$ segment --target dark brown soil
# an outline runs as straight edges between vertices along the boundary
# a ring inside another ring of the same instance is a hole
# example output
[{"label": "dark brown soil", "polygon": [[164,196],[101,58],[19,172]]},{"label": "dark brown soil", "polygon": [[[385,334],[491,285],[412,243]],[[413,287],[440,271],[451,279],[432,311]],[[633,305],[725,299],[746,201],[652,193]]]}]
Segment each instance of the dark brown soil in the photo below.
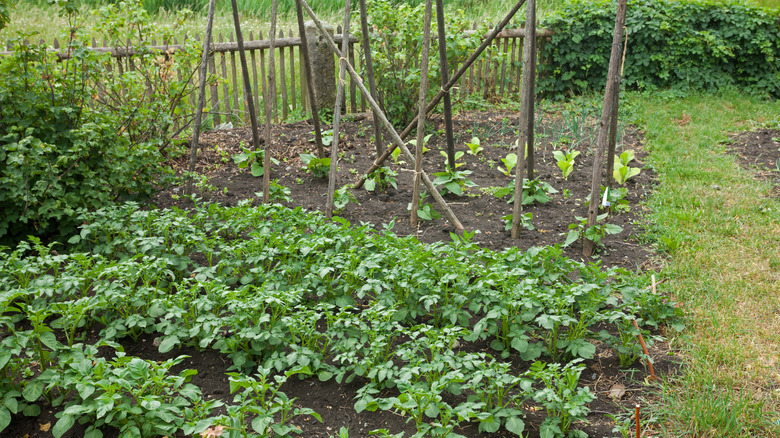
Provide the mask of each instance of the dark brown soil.
[{"label": "dark brown soil", "polygon": [[728,149],[732,153],[737,155],[742,166],[749,169],[753,170],[758,179],[769,181],[773,184],[773,197],[780,197],[780,130],[762,129],[754,132],[746,132],[734,135]]},{"label": "dark brown soil", "polygon": [[[574,217],[586,215],[585,199],[589,191],[592,159],[587,139],[576,146],[582,153],[570,178],[564,181],[552,155],[554,149],[549,137],[555,128],[554,123],[537,127],[537,176],[559,190],[550,203],[529,206],[526,210],[533,213],[534,231],[524,231],[520,240],[511,240],[501,217],[511,213],[511,205],[479,190],[489,187],[506,187],[512,180],[497,170],[516,138],[518,115],[512,112],[484,112],[460,115],[455,119],[456,149],[466,151],[465,142],[477,135],[484,149],[479,156],[464,154],[465,168],[474,172],[470,177],[479,187],[470,188],[467,196],[446,199],[468,231],[480,230],[473,240],[492,249],[561,244]],[[310,417],[294,419],[294,423],[302,428],[302,437],[336,437],[340,428],[348,428],[350,437],[367,437],[369,431],[382,428],[394,433],[406,431],[409,436],[415,429],[405,418],[390,412],[354,412],[354,398],[360,382],[343,385],[337,383],[292,379],[281,389],[301,406],[311,408],[322,416],[322,424]],[[613,433],[614,421],[605,415],[625,415],[637,403],[644,403],[653,398],[654,390],[645,384],[646,370],[639,362],[631,369],[619,369],[617,358],[605,345],[599,345],[595,359],[587,361],[581,380],[599,398],[590,404],[588,423],[575,425],[593,437],[620,436],[619,432]],[[202,139],[204,151],[199,157],[197,171],[208,177],[208,185],[199,190],[203,199],[233,205],[244,199],[259,200],[255,193],[262,191],[262,178],[254,178],[246,169],[238,170],[230,157],[239,152],[241,142],[250,147],[252,137],[248,128],[206,133]],[[410,227],[407,205],[410,201],[412,172],[392,163],[392,168],[398,171],[398,188],[371,193],[364,190],[353,191],[360,204],[350,203],[340,215],[354,224],[370,223],[378,227],[395,220],[394,231],[400,235],[416,234],[424,243],[448,239],[454,228],[442,219]],[[301,170],[300,153],[312,151],[312,126],[303,122],[274,127],[274,156],[281,161],[271,176],[292,191],[293,203],[312,210],[324,209],[327,182]],[[644,169],[640,175],[628,182],[630,211],[611,216],[610,221],[623,227],[622,233],[605,238],[605,246],[597,256],[604,264],[632,269],[649,266],[651,252],[638,237],[643,232],[637,224],[642,214],[641,200],[652,191],[654,176],[652,170]],[[201,388],[204,397],[232,401],[226,374],[230,360],[213,351],[202,352],[184,348],[161,355],[153,345],[154,335],[125,344],[126,354],[154,360],[165,360],[183,354],[191,357],[172,371],[190,368],[200,371],[191,381]],[[370,117],[363,116],[345,123],[340,148],[343,153],[337,178],[337,187],[354,182],[357,174],[368,168],[374,158]],[[44,406],[39,418],[15,417],[3,437],[50,437],[57,409]],[[150,203],[161,208],[175,206],[186,209],[192,203],[182,197],[182,187],[170,187],[158,193]],[[660,342],[651,351],[657,374],[673,374],[678,365],[674,355]],[[443,134],[432,136],[423,166],[430,173],[442,170],[444,161],[438,152],[443,147]],[[641,166],[644,156],[641,132],[628,127],[622,140],[623,150],[632,149],[638,154],[633,166]],[[525,406],[527,431],[531,437],[539,436],[538,428],[545,415],[542,408],[530,404]],[[478,433],[476,425],[468,425],[457,431],[469,437],[508,436],[504,431],[491,435]],[[568,256],[580,259],[581,246],[578,242],[565,251]],[[435,132],[444,129],[441,120],[435,118],[430,129]],[[81,436],[77,425],[66,437]],[[116,431],[106,431],[105,436],[116,436]]]}]

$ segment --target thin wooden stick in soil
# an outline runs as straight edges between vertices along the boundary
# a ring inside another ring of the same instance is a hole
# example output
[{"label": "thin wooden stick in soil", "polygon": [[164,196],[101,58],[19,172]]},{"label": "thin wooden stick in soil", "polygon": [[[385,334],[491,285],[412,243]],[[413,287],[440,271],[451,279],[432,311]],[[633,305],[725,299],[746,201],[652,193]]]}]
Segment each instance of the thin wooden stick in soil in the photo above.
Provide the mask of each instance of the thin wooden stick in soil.
[{"label": "thin wooden stick in soil", "polygon": [[203,109],[205,105],[205,91],[209,52],[209,48],[211,41],[213,27],[215,4],[215,0],[210,0],[207,18],[207,24],[199,75],[199,88],[198,99],[194,124],[193,129],[193,136],[190,147],[190,158],[188,170],[188,174],[186,178],[185,192],[188,196],[192,194],[192,174],[194,171],[199,143],[200,131],[202,120]]},{"label": "thin wooden stick in soil", "polygon": [[[244,41],[239,19],[237,1],[231,0],[233,18],[239,52],[239,56],[241,64],[245,95],[250,98],[248,100],[248,107],[252,131],[253,145],[255,149],[259,149],[260,145],[259,129],[257,123],[257,119],[254,104],[251,99],[252,94],[252,90],[249,84],[249,74],[248,65],[244,48]],[[270,138],[267,137],[265,147],[267,158],[269,155]],[[265,172],[267,175],[270,171],[270,168],[266,167]],[[267,111],[265,116],[268,117]]]},{"label": "thin wooden stick in soil", "polygon": [[[445,87],[449,81],[448,67],[446,51],[446,41],[444,15],[443,0],[436,0],[437,27],[438,35],[438,45],[442,88]],[[443,103],[445,126],[445,135],[447,147],[447,153],[448,163],[451,169],[455,169],[455,160],[454,141],[452,119],[452,113],[451,94],[449,89],[444,95],[443,99]],[[425,113],[420,113],[417,117],[425,117]]]},{"label": "thin wooden stick in soil", "polygon": [[[535,74],[533,61],[535,36],[535,31],[532,35],[526,35],[524,43],[523,66],[523,77],[521,93],[520,122],[520,128],[517,155],[515,186],[511,235],[512,239],[518,239],[520,235],[520,229],[522,222],[522,203],[523,181],[526,168],[526,150],[528,150],[528,180],[532,179],[533,164],[531,162],[533,158],[532,151],[533,146],[529,143],[530,131],[533,127],[533,102],[535,95],[534,78]],[[535,23],[535,0],[527,0],[527,9],[526,23]]]},{"label": "thin wooden stick in soil", "polygon": [[[335,193],[336,172],[337,168],[339,139],[340,120],[342,107],[342,100],[345,92],[346,68],[344,64],[348,61],[342,56],[339,60],[339,72],[337,94],[335,104],[333,119],[333,139],[331,144],[328,188],[325,214],[328,219],[332,218]],[[341,54],[346,53],[349,48],[349,23],[351,8],[351,0],[345,0],[344,21],[342,33],[342,43]]]},{"label": "thin wooden stick in soil", "polygon": [[[626,18],[627,0],[619,0],[616,17],[610,61],[608,72],[608,79],[606,87],[602,115],[600,120],[592,171],[592,182],[590,196],[591,201],[588,206],[587,225],[587,230],[596,225],[598,213],[599,198],[605,149],[607,145],[607,137],[609,124],[615,100],[615,93],[619,92],[619,73],[622,33]],[[595,245],[592,240],[584,238],[582,254],[588,258],[594,253]]]},{"label": "thin wooden stick in soil", "polygon": [[[373,110],[378,112],[380,116],[380,120],[391,137],[395,146],[400,148],[407,160],[413,161],[414,157],[401,139],[397,132],[392,125],[387,119],[377,102],[373,99],[363,83],[360,77],[349,62],[344,63],[352,78],[366,97]],[[462,231],[464,228],[453,212],[435,188],[427,174],[423,170],[421,173],[422,179],[428,189],[436,202],[444,212],[444,214],[450,222],[458,231]],[[332,51],[340,58],[343,56],[330,34],[326,32],[322,23],[316,16],[308,4],[305,0],[298,0],[324,35]]]},{"label": "thin wooden stick in soil", "polygon": [[[362,43],[362,48],[364,53],[366,72],[369,84],[369,88],[371,95],[374,100],[378,100],[378,95],[375,78],[372,55],[370,46],[369,29],[367,19],[367,15],[366,0],[359,0],[361,21]],[[375,142],[375,148],[378,156],[381,156],[385,149],[382,140],[382,131],[377,112],[373,110],[373,126]]]},{"label": "thin wooden stick in soil", "polygon": [[[432,12],[432,7],[431,0],[426,0],[424,18],[423,43],[421,56],[420,91],[419,89],[417,136],[417,141],[415,155],[415,167],[410,224],[417,227],[418,221],[417,211],[419,207],[420,187],[425,130],[425,121],[426,101],[428,82],[429,55]],[[440,38],[440,46],[443,45],[444,39]],[[456,169],[452,164],[451,169]]]},{"label": "thin wooden stick in soil", "polygon": [[[272,122],[276,117],[276,106],[268,96],[264,96],[265,120],[265,142],[263,162],[264,173],[263,176],[263,197],[264,203],[270,203],[270,182],[272,143],[272,135],[271,128]],[[270,40],[268,80],[268,90],[272,96],[276,94],[276,81],[275,56],[274,52],[275,48],[278,0],[273,0],[272,5]],[[248,70],[246,78],[248,80]]]},{"label": "thin wooden stick in soil", "polygon": [[[519,0],[518,2],[475,51],[462,65],[446,85],[441,88],[428,105],[426,109],[426,114],[433,110],[441,100],[458,81],[461,77],[477,59],[509,22],[514,16],[519,9],[525,2],[525,0]],[[355,188],[360,188],[364,183],[367,176],[380,167],[381,167],[397,146],[394,142],[381,156],[379,156],[368,170],[356,181]],[[416,116],[399,135],[400,139],[405,139],[411,132],[416,125],[418,116]]]},{"label": "thin wooden stick in soil", "polygon": [[300,53],[302,56],[304,65],[302,67],[305,72],[305,76],[308,92],[315,134],[315,141],[319,158],[324,158],[325,155],[322,140],[322,135],[318,109],[316,104],[312,78],[311,65],[308,52],[308,42],[305,33],[303,18],[303,12],[301,6],[300,0],[296,0],[296,12],[300,38],[301,40]]},{"label": "thin wooden stick in soil", "polygon": [[622,52],[622,57],[620,70],[618,76],[618,84],[617,89],[614,95],[613,104],[613,108],[609,128],[608,150],[607,155],[607,169],[606,173],[607,179],[605,186],[610,189],[614,180],[613,173],[614,163],[616,148],[618,125],[619,105],[620,85],[622,82],[628,38],[627,28],[624,26],[625,40]]}]

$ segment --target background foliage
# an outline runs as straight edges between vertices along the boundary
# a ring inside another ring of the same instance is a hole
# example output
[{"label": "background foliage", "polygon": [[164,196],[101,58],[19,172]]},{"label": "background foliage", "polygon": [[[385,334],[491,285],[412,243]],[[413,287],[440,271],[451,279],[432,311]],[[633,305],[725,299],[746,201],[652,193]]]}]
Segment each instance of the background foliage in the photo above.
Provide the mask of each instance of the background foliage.
[{"label": "background foliage", "polygon": [[[643,90],[662,88],[714,90],[734,87],[750,92],[776,97],[780,96],[780,10],[770,10],[740,2],[691,1],[687,2],[634,0],[628,3],[626,25],[628,32],[628,46],[625,63],[624,82],[628,88]],[[542,24],[556,32],[543,48],[539,85],[543,91],[557,95],[583,92],[588,89],[604,89],[614,27],[616,1],[574,1],[565,5]]]}]

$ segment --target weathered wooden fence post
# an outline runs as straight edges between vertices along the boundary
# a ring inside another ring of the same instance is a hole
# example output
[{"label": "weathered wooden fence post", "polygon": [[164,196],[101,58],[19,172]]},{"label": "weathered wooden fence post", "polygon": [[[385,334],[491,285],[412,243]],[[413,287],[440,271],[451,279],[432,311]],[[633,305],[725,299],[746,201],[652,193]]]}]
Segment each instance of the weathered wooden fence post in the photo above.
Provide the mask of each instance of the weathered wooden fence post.
[{"label": "weathered wooden fence post", "polygon": [[[323,35],[312,20],[304,23],[304,30],[306,34],[307,47],[309,55],[309,62],[311,67],[312,81],[316,103],[316,108],[327,108],[331,109],[335,107],[336,95],[335,63],[333,54],[327,44]],[[326,24],[326,29],[332,38],[334,34],[334,30],[332,26]]]}]

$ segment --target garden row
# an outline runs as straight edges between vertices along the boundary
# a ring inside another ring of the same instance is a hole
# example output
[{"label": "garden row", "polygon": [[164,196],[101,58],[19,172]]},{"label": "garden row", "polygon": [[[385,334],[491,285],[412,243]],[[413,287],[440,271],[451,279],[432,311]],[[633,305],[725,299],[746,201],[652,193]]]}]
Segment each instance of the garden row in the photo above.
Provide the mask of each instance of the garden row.
[{"label": "garden row", "polygon": [[[134,203],[82,215],[81,232],[70,239],[67,253],[57,244],[43,245],[34,238],[0,254],[0,314],[5,333],[0,354],[0,430],[8,426],[13,414],[38,415],[42,404],[60,409],[53,433],[59,438],[77,422],[87,425],[86,436],[100,438],[103,426],[119,428],[122,436],[162,436],[181,430],[188,435],[223,426],[232,436],[275,433],[281,436],[300,431],[288,423],[293,416],[317,414],[295,406],[278,388],[292,374],[342,382],[364,382],[355,402],[355,410],[392,410],[414,419],[418,436],[458,436],[453,430],[467,422],[478,422],[480,431],[493,432],[502,428],[518,435],[524,428],[524,402],[547,410],[541,436],[582,435],[571,427],[586,416],[593,393],[578,384],[583,359],[593,358],[597,344],[611,347],[626,367],[642,356],[633,323],[635,319],[645,336],[664,323],[681,329],[675,305],[637,285],[638,277],[617,269],[603,269],[597,264],[586,265],[564,258],[557,247],[491,252],[454,235],[452,244],[423,245],[412,238],[397,238],[388,227],[380,232],[328,222],[320,216],[275,205],[254,207],[246,203],[234,208],[203,204],[192,210],[141,210]],[[118,341],[148,334],[157,336],[160,353],[186,347],[217,350],[233,361],[230,384],[233,402],[204,401],[198,388],[187,382],[198,370],[168,371],[183,359],[155,362],[125,355]],[[98,340],[86,337],[99,330]]]}]

